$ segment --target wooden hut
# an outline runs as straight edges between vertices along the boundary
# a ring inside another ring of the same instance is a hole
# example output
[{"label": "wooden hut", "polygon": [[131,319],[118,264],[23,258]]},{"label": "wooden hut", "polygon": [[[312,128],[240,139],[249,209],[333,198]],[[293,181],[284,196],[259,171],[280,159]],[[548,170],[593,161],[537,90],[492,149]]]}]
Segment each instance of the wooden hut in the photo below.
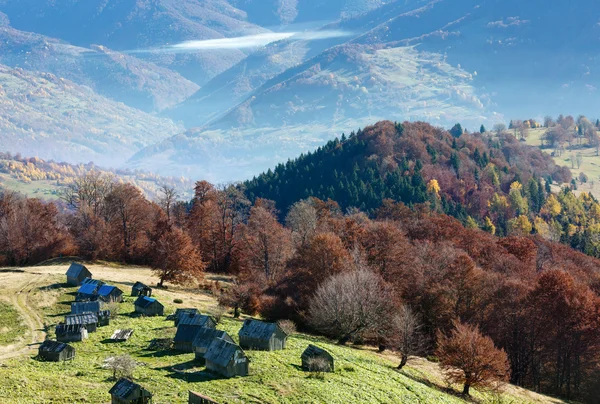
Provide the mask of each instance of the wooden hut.
[{"label": "wooden hut", "polygon": [[152,394],[138,384],[122,377],[109,391],[111,398],[111,404],[145,404],[152,403]]},{"label": "wooden hut", "polygon": [[111,341],[118,342],[123,342],[129,339],[133,333],[133,329],[122,329],[124,330],[117,329],[113,334],[110,339]]},{"label": "wooden hut", "polygon": [[237,345],[222,339],[215,338],[212,342],[205,353],[204,358],[206,362],[206,368],[211,371],[228,378],[238,376],[247,376],[249,373],[249,359],[241,348]]},{"label": "wooden hut", "polygon": [[322,361],[323,367],[319,366],[321,371],[334,372],[334,360],[331,354],[330,354],[325,350],[314,345],[310,344],[301,355],[302,364],[302,368],[307,371],[311,371],[314,370],[315,365],[312,361]]},{"label": "wooden hut", "polygon": [[131,296],[137,297],[138,296],[146,296],[150,297],[152,294],[152,288],[138,281],[132,287]]},{"label": "wooden hut", "polygon": [[285,349],[287,339],[287,335],[277,323],[272,323],[260,321],[252,319],[246,319],[244,322],[242,327],[239,332],[239,337],[240,345],[243,349],[271,351]]},{"label": "wooden hut", "polygon": [[192,344],[197,334],[202,328],[201,326],[197,325],[188,325],[179,323],[175,336],[173,340],[173,346],[175,350],[189,353],[193,352],[193,348]]},{"label": "wooden hut", "polygon": [[215,338],[219,338],[229,342],[234,343],[233,339],[224,331],[218,330],[216,329],[203,327],[197,333],[192,345],[196,360],[201,364],[204,364],[205,362],[204,356],[208,348],[212,342]]},{"label": "wooden hut", "polygon": [[180,319],[184,316],[199,314],[199,310],[195,308],[178,308],[175,312],[167,317],[167,320],[173,320],[174,322],[174,326],[178,326]]},{"label": "wooden hut", "polygon": [[73,286],[78,286],[82,283],[85,278],[92,278],[92,273],[83,265],[78,263],[72,262],[66,273],[67,284]]},{"label": "wooden hut", "polygon": [[86,278],[82,283],[79,289],[78,289],[75,301],[77,302],[94,301],[98,299],[98,290],[105,284],[102,281],[96,280],[90,278]]},{"label": "wooden hut", "polygon": [[96,313],[101,312],[101,302],[97,301],[88,301],[86,302],[75,302],[71,303],[71,314]]},{"label": "wooden hut", "polygon": [[164,310],[164,306],[159,302],[156,299],[144,296],[140,296],[136,300],[134,304],[136,314],[137,313],[142,314],[146,316],[150,316],[163,315]]},{"label": "wooden hut", "polygon": [[217,402],[210,398],[199,393],[191,391],[189,391],[188,400],[188,404],[218,404]]},{"label": "wooden hut", "polygon": [[75,355],[75,349],[66,343],[49,340],[45,340],[40,346],[38,352],[39,358],[48,361],[55,361],[53,362],[65,361],[74,359]]},{"label": "wooden hut", "polygon": [[85,325],[80,324],[70,325],[64,324],[60,324],[56,326],[55,332],[57,341],[62,342],[75,342],[82,341],[88,338],[88,333]]},{"label": "wooden hut", "polygon": [[199,314],[190,314],[181,315],[177,326],[184,325],[192,325],[209,328],[216,328],[217,321],[211,316]]},{"label": "wooden hut", "polygon": [[85,313],[81,314],[74,314],[65,316],[65,325],[84,325],[88,333],[95,332],[97,328],[98,324],[98,313]]},{"label": "wooden hut", "polygon": [[98,315],[98,327],[105,326],[110,325],[111,313],[109,310],[102,310],[97,313]]},{"label": "wooden hut", "polygon": [[98,299],[104,302],[116,302],[120,303],[123,302],[123,293],[118,287],[110,285],[104,285],[99,288],[98,293]]}]

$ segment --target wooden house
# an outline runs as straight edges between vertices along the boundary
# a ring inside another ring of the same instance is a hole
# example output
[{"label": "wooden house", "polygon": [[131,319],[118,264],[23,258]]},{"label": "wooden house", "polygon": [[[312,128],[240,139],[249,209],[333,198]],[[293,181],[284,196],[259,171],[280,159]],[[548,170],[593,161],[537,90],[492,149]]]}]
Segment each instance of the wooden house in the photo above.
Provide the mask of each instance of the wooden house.
[{"label": "wooden house", "polygon": [[190,391],[189,390],[188,399],[188,404],[218,404],[217,402],[208,397],[196,392]]},{"label": "wooden house", "polygon": [[131,296],[137,297],[138,296],[146,296],[150,297],[152,294],[152,288],[138,281],[132,287]]},{"label": "wooden house", "polygon": [[123,302],[123,293],[118,287],[106,284],[101,286],[98,290],[97,295],[98,295],[98,299],[104,302],[116,302],[120,303]]},{"label": "wooden house", "polygon": [[110,325],[111,313],[109,310],[102,310],[97,313],[98,315],[98,327],[105,326]]},{"label": "wooden house", "polygon": [[218,330],[216,329],[203,327],[197,333],[192,345],[196,360],[201,364],[204,364],[205,362],[204,356],[208,348],[212,342],[215,338],[219,338],[229,342],[234,343],[233,339],[224,331]]},{"label": "wooden house", "polygon": [[146,316],[150,316],[163,315],[164,310],[164,306],[154,298],[143,296],[141,296],[134,302],[135,312]]},{"label": "wooden house", "polygon": [[178,322],[178,326],[183,325],[192,325],[209,328],[216,328],[217,321],[211,316],[199,314],[194,314],[188,313],[190,314],[185,314],[181,315]]},{"label": "wooden house", "polygon": [[94,301],[98,299],[98,290],[105,284],[102,281],[96,280],[90,278],[86,278],[82,283],[79,289],[78,289],[75,301],[77,302]]},{"label": "wooden house", "polygon": [[111,341],[118,342],[122,342],[127,340],[130,338],[134,331],[131,329],[122,329],[124,330],[117,329],[113,334],[110,339]]},{"label": "wooden house", "polygon": [[175,350],[189,353],[193,352],[193,348],[192,344],[197,334],[202,328],[201,326],[197,325],[188,325],[179,323],[175,336],[173,340],[173,346]]},{"label": "wooden house", "polygon": [[310,344],[301,355],[302,364],[302,368],[307,371],[313,371],[315,365],[313,361],[317,360],[322,361],[322,366],[319,366],[321,371],[334,372],[334,360],[331,354],[325,350],[314,345]]},{"label": "wooden house", "polygon": [[86,302],[75,302],[71,303],[71,314],[96,313],[101,312],[101,302],[97,301],[88,301]]},{"label": "wooden house", "polygon": [[111,404],[147,404],[152,403],[152,394],[147,390],[138,384],[122,377],[109,391],[111,398]]},{"label": "wooden house", "polygon": [[249,359],[241,348],[237,345],[222,339],[215,338],[212,342],[205,353],[204,357],[207,369],[228,378],[238,376],[247,376],[249,373]]},{"label": "wooden house", "polygon": [[98,324],[98,313],[84,313],[82,314],[73,314],[65,316],[65,325],[81,325],[85,326],[88,333],[95,332],[97,328]]},{"label": "wooden house", "polygon": [[88,338],[88,333],[85,325],[80,324],[70,325],[64,324],[60,324],[56,326],[55,332],[56,336],[56,340],[60,342],[75,342],[82,341]]},{"label": "wooden house", "polygon": [[39,358],[48,361],[55,361],[53,362],[65,361],[74,359],[75,355],[75,349],[66,343],[49,340],[45,340],[39,347],[38,354]]},{"label": "wooden house", "polygon": [[192,315],[199,314],[199,310],[195,308],[178,308],[175,312],[167,317],[167,320],[173,320],[174,322],[174,326],[178,326],[181,317],[186,316]]},{"label": "wooden house", "polygon": [[92,273],[83,265],[78,263],[72,262],[66,273],[67,284],[73,286],[78,286],[82,283],[85,278],[92,278]]},{"label": "wooden house", "polygon": [[285,349],[287,339],[287,335],[277,323],[272,323],[251,319],[246,319],[238,334],[241,348],[245,349],[254,350],[262,350],[271,351]]}]

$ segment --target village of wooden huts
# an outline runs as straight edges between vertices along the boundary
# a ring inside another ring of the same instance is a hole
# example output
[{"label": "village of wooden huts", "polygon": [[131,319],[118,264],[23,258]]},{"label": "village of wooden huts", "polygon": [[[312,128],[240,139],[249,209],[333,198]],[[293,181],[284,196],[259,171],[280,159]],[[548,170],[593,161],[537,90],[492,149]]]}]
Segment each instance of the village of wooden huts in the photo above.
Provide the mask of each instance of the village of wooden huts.
[{"label": "village of wooden huts", "polygon": [[38,355],[40,359],[47,361],[52,361],[56,362],[69,360],[74,359],[75,355],[75,349],[66,343],[49,340],[45,340],[39,347],[38,351]]},{"label": "village of wooden huts", "polygon": [[246,319],[238,334],[240,346],[244,349],[255,350],[260,350],[271,351],[285,349],[287,339],[287,335],[277,323],[273,323],[265,322],[253,319]]},{"label": "village of wooden huts", "polygon": [[217,402],[208,397],[196,392],[190,391],[189,390],[188,399],[188,404],[218,404]]},{"label": "village of wooden huts", "polygon": [[135,297],[140,296],[146,296],[150,297],[152,294],[152,288],[138,281],[132,286],[131,296]]},{"label": "village of wooden huts", "polygon": [[138,384],[122,377],[109,391],[111,398],[111,404],[147,404],[152,403],[152,394],[147,390]]},{"label": "village of wooden huts", "polygon": [[73,286],[80,286],[85,278],[93,278],[91,273],[84,265],[77,263],[73,262],[68,269],[66,273],[66,284]]},{"label": "village of wooden huts", "polygon": [[196,335],[194,340],[192,343],[193,352],[195,353],[195,358],[201,365],[205,364],[204,356],[208,348],[214,339],[219,338],[229,342],[234,343],[233,339],[224,331],[219,330],[205,327],[200,329]]},{"label": "village of wooden huts", "polygon": [[98,299],[104,302],[116,302],[120,303],[123,302],[123,293],[118,287],[110,285],[105,284],[100,287],[97,293]]},{"label": "village of wooden huts", "polygon": [[98,291],[105,283],[99,280],[95,280],[90,278],[86,278],[82,283],[77,292],[75,302],[94,301],[98,299]]},{"label": "village of wooden huts", "polygon": [[62,342],[75,342],[82,341],[88,338],[88,333],[85,325],[79,324],[70,325],[64,324],[57,324],[55,331],[57,341]]},{"label": "village of wooden huts", "polygon": [[334,370],[334,359],[330,353],[323,349],[311,344],[310,343],[301,356],[302,364],[302,368],[307,371],[313,371],[317,366],[320,371],[333,372]]},{"label": "village of wooden huts", "polygon": [[249,359],[241,348],[238,345],[215,337],[209,346],[204,356],[207,369],[228,378],[238,376],[247,376],[249,373]]},{"label": "village of wooden huts", "polygon": [[141,314],[146,316],[150,316],[163,315],[164,311],[164,306],[154,298],[144,296],[140,296],[136,300],[134,304],[135,310],[136,313]]},{"label": "village of wooden huts", "polygon": [[128,340],[134,332],[133,329],[126,329],[120,330],[122,329],[117,329],[112,335],[110,339],[111,341],[116,342],[122,342]]},{"label": "village of wooden huts", "polygon": [[92,313],[88,312],[88,313],[65,315],[65,325],[84,325],[88,333],[95,332],[97,328],[98,324],[98,313]]}]

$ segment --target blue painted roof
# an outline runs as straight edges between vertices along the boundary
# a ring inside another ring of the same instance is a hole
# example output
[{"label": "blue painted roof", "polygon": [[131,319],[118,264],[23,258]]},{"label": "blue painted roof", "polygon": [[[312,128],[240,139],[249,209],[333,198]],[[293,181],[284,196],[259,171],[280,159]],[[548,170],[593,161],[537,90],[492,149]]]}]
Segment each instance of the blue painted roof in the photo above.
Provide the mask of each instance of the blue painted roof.
[{"label": "blue painted roof", "polygon": [[116,288],[117,290],[119,289],[114,286],[108,285],[102,285],[98,291],[98,294],[101,296],[109,296]]},{"label": "blue painted roof", "polygon": [[77,293],[92,295],[96,293],[97,287],[97,285],[93,284],[84,284],[79,288]]}]

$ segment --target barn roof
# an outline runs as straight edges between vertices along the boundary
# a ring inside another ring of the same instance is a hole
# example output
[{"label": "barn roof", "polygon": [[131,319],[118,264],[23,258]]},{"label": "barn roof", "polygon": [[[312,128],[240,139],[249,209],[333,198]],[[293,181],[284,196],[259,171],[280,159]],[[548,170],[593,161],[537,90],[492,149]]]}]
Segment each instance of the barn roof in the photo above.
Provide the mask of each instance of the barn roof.
[{"label": "barn roof", "polygon": [[237,345],[229,342],[222,339],[217,338],[212,341],[207,350],[204,356],[206,360],[214,363],[220,366],[226,367],[235,357],[235,353],[239,351],[243,352],[241,348]]},{"label": "barn roof", "polygon": [[226,340],[231,340],[231,337],[224,331],[205,327],[201,327],[198,331],[192,345],[195,347],[199,347],[207,349],[215,338],[218,338]]},{"label": "barn roof", "polygon": [[215,319],[207,315],[197,314],[189,314],[180,316],[178,324],[179,326],[184,325],[193,325],[198,326],[205,327],[208,321],[211,320],[213,321],[213,324],[217,324]]},{"label": "barn roof", "polygon": [[97,285],[96,285],[92,283],[88,283],[86,284],[82,284],[76,293],[80,294],[93,295],[97,293]]},{"label": "barn roof", "polygon": [[89,272],[85,266],[81,264],[73,262],[68,269],[66,273],[66,276],[71,277],[78,277],[85,269],[89,274]]},{"label": "barn roof", "polygon": [[130,397],[137,390],[145,390],[140,385],[133,382],[127,379],[122,378],[109,390],[109,394],[118,397],[122,399],[126,399]]},{"label": "barn roof", "polygon": [[114,292],[119,295],[123,293],[120,289],[115,286],[109,285],[102,285],[98,291],[98,295],[103,296],[109,296]]},{"label": "barn roof", "polygon": [[133,333],[133,329],[124,329],[122,330],[116,330],[113,334],[110,339],[113,340],[126,340],[130,338]]},{"label": "barn roof", "polygon": [[301,356],[304,357],[325,356],[330,357],[331,359],[331,354],[325,350],[314,345],[310,344],[308,346],[302,354]]},{"label": "barn roof", "polygon": [[58,335],[71,334],[81,333],[82,329],[86,329],[86,326],[82,324],[74,324],[70,325],[64,324],[58,324],[56,327],[55,333]]},{"label": "barn roof", "polygon": [[65,323],[68,325],[81,324],[85,325],[86,324],[93,324],[98,323],[98,317],[97,313],[85,313],[81,314],[74,314],[65,316]]},{"label": "barn roof", "polygon": [[154,298],[149,297],[145,296],[141,296],[135,301],[134,305],[137,306],[144,308],[151,306],[151,305],[156,303],[162,306],[163,305]]},{"label": "barn roof", "polygon": [[141,282],[137,281],[137,283],[136,281],[132,287],[132,289],[136,289],[140,290],[147,289],[151,289],[151,288]]},{"label": "barn roof", "polygon": [[98,287],[103,285],[104,283],[103,281],[86,277],[82,282],[82,284],[92,284],[98,286]]},{"label": "barn roof", "polygon": [[74,314],[80,314],[88,312],[95,313],[96,313],[100,311],[100,302],[95,301],[93,302],[75,302],[71,303],[71,313]]},{"label": "barn roof", "polygon": [[246,319],[243,324],[242,328],[240,330],[238,335],[241,337],[246,337],[263,340],[269,340],[275,331],[280,327],[275,323],[270,323],[257,320],[253,319]]},{"label": "barn roof", "polygon": [[202,327],[197,325],[184,325],[180,324],[177,329],[173,342],[192,342],[198,332]]},{"label": "barn roof", "polygon": [[46,340],[40,345],[39,350],[45,352],[62,352],[64,349],[69,348],[74,349],[65,343],[50,340]]}]

